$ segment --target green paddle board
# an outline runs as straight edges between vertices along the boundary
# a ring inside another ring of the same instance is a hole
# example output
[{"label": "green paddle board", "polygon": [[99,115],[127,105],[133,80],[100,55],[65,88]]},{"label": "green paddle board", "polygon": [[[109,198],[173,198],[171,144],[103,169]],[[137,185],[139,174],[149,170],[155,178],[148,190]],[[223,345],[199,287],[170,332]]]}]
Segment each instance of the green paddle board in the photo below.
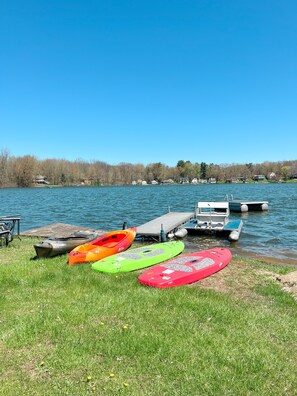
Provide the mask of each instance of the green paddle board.
[{"label": "green paddle board", "polygon": [[131,249],[121,253],[116,254],[100,260],[92,264],[92,269],[102,272],[110,273],[127,272],[142,269],[162,262],[168,260],[182,252],[184,248],[184,243],[181,241],[174,241],[168,242],[147,245],[136,249]]}]

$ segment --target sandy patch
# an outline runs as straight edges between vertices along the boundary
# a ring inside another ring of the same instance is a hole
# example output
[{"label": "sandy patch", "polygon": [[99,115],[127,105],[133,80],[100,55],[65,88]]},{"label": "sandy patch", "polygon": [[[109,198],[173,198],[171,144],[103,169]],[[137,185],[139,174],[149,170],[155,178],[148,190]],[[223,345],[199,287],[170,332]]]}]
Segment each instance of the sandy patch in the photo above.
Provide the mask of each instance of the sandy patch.
[{"label": "sandy patch", "polygon": [[292,293],[292,294],[297,301],[297,271],[295,271],[285,275],[278,275],[276,276],[276,280],[282,283],[282,286],[284,291]]}]

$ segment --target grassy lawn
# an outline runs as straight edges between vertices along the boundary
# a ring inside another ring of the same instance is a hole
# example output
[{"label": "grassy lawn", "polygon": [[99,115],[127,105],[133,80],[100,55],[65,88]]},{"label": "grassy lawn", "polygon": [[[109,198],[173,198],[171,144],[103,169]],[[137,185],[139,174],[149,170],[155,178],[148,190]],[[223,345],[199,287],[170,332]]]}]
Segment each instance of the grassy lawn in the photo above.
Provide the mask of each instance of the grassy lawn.
[{"label": "grassy lawn", "polygon": [[0,247],[1,316],[0,321],[0,395],[7,395],[159,395],[262,395],[297,395],[297,303],[289,293],[283,292],[279,283],[272,278],[271,273],[286,273],[297,268],[235,258],[225,269],[211,277],[193,285],[165,290],[146,287],[138,283],[136,272],[117,275],[108,275],[92,270],[89,264],[68,267],[66,255],[50,259],[32,260],[35,254],[33,246],[37,239],[23,238],[21,242],[16,239],[7,247]]}]

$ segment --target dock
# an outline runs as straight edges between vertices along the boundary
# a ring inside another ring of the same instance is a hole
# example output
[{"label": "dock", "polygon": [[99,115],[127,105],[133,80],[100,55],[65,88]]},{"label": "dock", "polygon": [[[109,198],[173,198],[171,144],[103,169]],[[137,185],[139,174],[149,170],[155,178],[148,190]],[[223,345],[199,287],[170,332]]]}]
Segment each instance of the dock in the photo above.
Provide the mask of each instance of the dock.
[{"label": "dock", "polygon": [[176,230],[181,226],[190,220],[194,216],[194,212],[170,212],[137,227],[137,236],[142,237],[149,237],[155,239],[161,240],[161,230],[163,230],[166,235]]},{"label": "dock", "polygon": [[268,209],[268,201],[248,201],[234,200],[230,200],[229,203],[230,212],[238,212],[259,211],[267,211]]},{"label": "dock", "polygon": [[96,232],[100,235],[104,235],[106,231],[100,230],[95,230],[90,228],[78,226],[62,223],[55,223],[45,226],[25,231],[20,234],[23,236],[31,236],[47,238],[50,237],[67,237],[72,234],[76,232],[83,231],[87,231]]},{"label": "dock", "polygon": [[[169,213],[154,219],[137,227],[137,236],[142,237],[147,237],[160,240],[161,228],[162,228],[166,236],[171,232],[176,231],[179,227],[187,222],[194,216],[194,212],[169,212]],[[67,237],[75,232],[84,231],[88,231],[97,232],[99,236],[104,235],[106,231],[93,229],[64,223],[55,223],[21,232],[21,236],[27,236],[43,238],[54,237]]]}]

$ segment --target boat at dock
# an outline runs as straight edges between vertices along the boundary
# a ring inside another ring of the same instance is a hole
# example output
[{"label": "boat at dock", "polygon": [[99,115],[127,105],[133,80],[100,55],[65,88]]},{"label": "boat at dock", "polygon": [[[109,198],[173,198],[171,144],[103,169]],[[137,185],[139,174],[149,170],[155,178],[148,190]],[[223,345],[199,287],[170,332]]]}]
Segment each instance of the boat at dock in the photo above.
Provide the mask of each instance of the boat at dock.
[{"label": "boat at dock", "polygon": [[198,202],[196,209],[195,207],[194,218],[182,226],[190,233],[222,236],[226,236],[229,241],[237,241],[240,236],[243,224],[242,220],[238,219],[233,220],[229,219],[230,211],[228,202]]}]

